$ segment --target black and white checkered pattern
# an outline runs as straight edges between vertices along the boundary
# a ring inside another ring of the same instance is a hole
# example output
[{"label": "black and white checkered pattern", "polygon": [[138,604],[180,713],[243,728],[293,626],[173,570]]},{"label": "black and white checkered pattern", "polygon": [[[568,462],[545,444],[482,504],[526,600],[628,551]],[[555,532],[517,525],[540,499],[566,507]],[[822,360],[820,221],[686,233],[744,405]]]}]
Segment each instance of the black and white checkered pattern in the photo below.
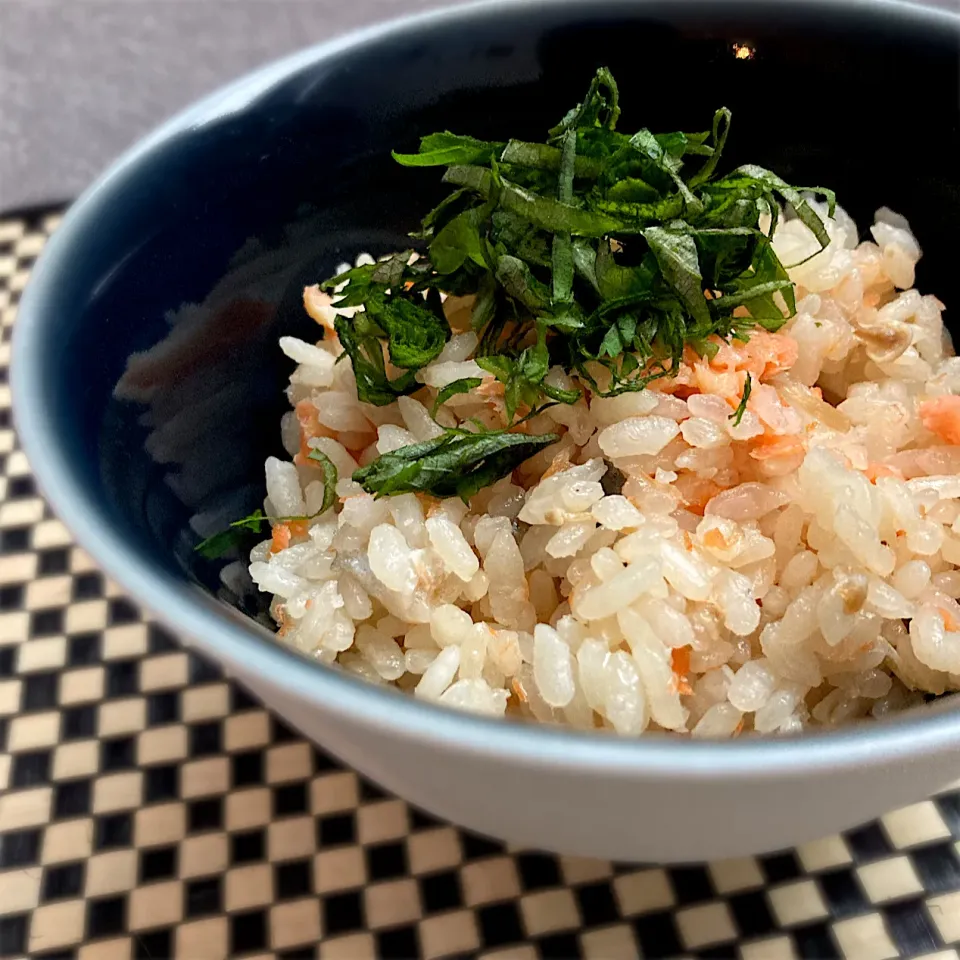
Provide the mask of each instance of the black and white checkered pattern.
[{"label": "black and white checkered pattern", "polygon": [[857,830],[777,855],[678,868],[625,866],[507,849],[430,819],[343,769],[153,624],[99,572],[38,497],[11,427],[7,366],[16,304],[32,263],[57,218],[39,217],[29,221],[0,221],[0,894],[0,957],[75,958],[79,960],[212,960],[236,956],[349,960],[365,957],[605,958],[694,956],[773,960],[790,957],[872,960],[901,956],[959,960],[960,924],[960,792],[948,792]]}]

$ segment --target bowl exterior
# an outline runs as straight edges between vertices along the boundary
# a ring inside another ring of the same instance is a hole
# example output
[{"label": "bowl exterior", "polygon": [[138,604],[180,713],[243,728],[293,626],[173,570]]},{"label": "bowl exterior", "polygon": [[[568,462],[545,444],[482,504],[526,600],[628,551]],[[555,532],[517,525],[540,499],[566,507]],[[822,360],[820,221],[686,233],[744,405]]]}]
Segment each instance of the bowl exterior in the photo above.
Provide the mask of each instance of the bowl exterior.
[{"label": "bowl exterior", "polygon": [[313,700],[290,696],[289,690],[236,664],[234,675],[282,717],[353,768],[421,809],[491,838],[550,852],[624,862],[670,863],[695,862],[766,853],[830,835],[867,821],[899,806],[926,798],[960,777],[960,754],[922,754],[879,765],[851,765],[823,777],[799,770],[775,776],[720,777],[691,770],[686,776],[666,776],[657,771],[613,768],[594,774],[574,764],[526,764],[507,755],[467,752],[458,744],[429,742],[406,734],[403,729],[346,720],[339,712]]}]

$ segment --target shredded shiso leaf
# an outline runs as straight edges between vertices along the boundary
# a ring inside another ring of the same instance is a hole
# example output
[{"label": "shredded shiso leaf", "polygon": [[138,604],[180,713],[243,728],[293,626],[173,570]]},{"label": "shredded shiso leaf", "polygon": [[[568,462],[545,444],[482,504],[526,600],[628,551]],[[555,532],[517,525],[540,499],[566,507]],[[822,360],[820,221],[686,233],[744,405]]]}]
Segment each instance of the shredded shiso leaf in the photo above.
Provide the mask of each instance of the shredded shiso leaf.
[{"label": "shredded shiso leaf", "polygon": [[[825,225],[804,194],[822,195],[833,215],[835,195],[825,188],[792,186],[765,168],[748,164],[721,176],[716,172],[732,123],[729,109],[718,108],[708,131],[689,133],[620,132],[619,88],[607,67],[599,69],[586,94],[538,144],[516,140],[489,142],[445,131],[422,137],[418,153],[392,155],[405,167],[443,167],[450,194],[426,215],[413,238],[419,245],[376,263],[358,266],[325,281],[321,288],[336,293],[336,308],[362,307],[351,316],[338,315],[334,329],[353,368],[360,401],[382,406],[423,388],[415,374],[438,357],[452,333],[439,294],[473,295],[472,325],[479,338],[475,362],[503,383],[508,425],[502,431],[449,428],[437,439],[394,450],[357,471],[353,477],[369,494],[386,495],[410,491],[467,498],[503,477],[556,437],[515,432],[519,423],[553,404],[575,404],[585,390],[598,397],[642,390],[654,380],[675,375],[686,348],[710,357],[719,341],[747,340],[753,328],[777,331],[796,311],[794,287],[770,243],[783,206],[789,206],[824,248],[830,242]],[[433,413],[450,398],[481,386],[475,376],[446,385],[436,398]],[[558,390],[545,379],[552,366],[560,366],[578,387]],[[232,525],[241,533],[268,518],[253,515]],[[752,386],[748,379],[735,422],[742,418]],[[207,555],[216,536],[197,547]]]}]

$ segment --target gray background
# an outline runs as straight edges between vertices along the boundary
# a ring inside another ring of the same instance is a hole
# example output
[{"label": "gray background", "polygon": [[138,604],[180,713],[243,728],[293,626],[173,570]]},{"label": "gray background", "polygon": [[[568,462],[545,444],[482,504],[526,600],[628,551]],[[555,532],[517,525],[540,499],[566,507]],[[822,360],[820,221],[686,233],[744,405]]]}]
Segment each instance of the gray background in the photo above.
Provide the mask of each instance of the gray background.
[{"label": "gray background", "polygon": [[0,0],[0,211],[74,196],[117,154],[158,123],[203,94],[269,60],[365,24],[443,5],[445,0]]},{"label": "gray background", "polygon": [[[270,59],[365,24],[450,3],[457,0],[0,0],[0,211],[73,197],[118,153],[167,116],[216,86]],[[923,0],[928,3],[960,10],[960,0]]]}]

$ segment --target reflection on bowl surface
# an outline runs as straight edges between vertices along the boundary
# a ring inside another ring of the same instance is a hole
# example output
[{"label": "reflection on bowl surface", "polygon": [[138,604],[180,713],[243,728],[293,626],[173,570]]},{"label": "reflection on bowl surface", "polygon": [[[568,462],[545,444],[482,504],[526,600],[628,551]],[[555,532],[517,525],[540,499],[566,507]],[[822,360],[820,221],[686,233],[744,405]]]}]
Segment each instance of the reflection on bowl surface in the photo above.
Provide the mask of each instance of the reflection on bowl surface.
[{"label": "reflection on bowl surface", "polygon": [[382,28],[295,56],[206,99],[133,150],[79,201],[41,259],[22,305],[15,347],[15,398],[26,449],[54,506],[97,558],[141,599],[307,733],[385,785],[421,805],[483,832],[561,850],[621,858],[687,859],[768,849],[837,829],[924,794],[958,775],[947,760],[960,744],[960,717],[948,709],[823,737],[723,745],[678,743],[654,736],[642,743],[495,723],[448,713],[366,686],[282,649],[233,607],[263,616],[262,598],[239,580],[223,589],[218,566],[193,552],[196,540],[261,504],[264,457],[283,454],[278,429],[290,365],[274,345],[281,334],[313,339],[301,291],[362,249],[378,255],[407,245],[406,234],[444,193],[435,171],[404,171],[391,162],[388,149],[414,150],[419,135],[449,128],[496,140],[505,135],[537,139],[582,93],[583,78],[606,63],[626,93],[623,129],[700,129],[719,102],[732,108],[737,129],[724,163],[760,162],[792,182],[832,185],[855,220],[866,224],[879,202],[905,213],[925,247],[916,285],[949,298],[953,227],[960,213],[956,158],[960,150],[958,17],[885,3],[581,2],[484,4]]}]

